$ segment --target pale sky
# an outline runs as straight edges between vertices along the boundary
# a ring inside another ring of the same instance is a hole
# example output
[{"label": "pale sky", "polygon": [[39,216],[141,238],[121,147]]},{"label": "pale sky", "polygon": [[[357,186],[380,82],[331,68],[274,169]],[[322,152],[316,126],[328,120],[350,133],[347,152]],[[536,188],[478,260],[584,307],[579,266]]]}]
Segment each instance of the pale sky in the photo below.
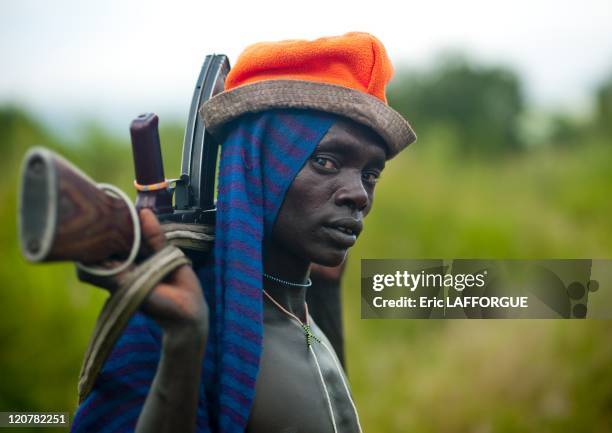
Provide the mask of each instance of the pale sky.
[{"label": "pale sky", "polygon": [[0,9],[0,104],[8,102],[18,103],[50,122],[65,126],[83,119],[92,119],[122,130],[141,111],[155,111],[164,119],[184,121],[199,68],[205,55],[212,52],[228,54],[232,64],[242,49],[253,42],[302,38],[308,39],[352,31],[367,31],[381,39],[397,69],[403,66],[424,67],[443,49],[461,49],[484,63],[501,63],[516,69],[525,80],[527,94],[533,103],[542,107],[588,109],[589,97],[594,87],[612,72],[612,0],[529,0],[393,1],[387,0],[357,1],[310,0],[305,2],[285,1],[130,1],[16,0],[4,1]]}]

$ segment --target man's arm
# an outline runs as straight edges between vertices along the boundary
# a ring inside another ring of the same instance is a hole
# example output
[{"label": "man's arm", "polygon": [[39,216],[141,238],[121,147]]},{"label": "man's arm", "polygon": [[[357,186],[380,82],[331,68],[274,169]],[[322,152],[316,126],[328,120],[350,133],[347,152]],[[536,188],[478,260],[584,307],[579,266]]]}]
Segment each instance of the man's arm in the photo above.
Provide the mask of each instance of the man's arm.
[{"label": "man's arm", "polygon": [[154,380],[137,423],[136,432],[140,433],[149,432],[191,432],[195,431],[200,379],[204,349],[208,337],[198,330],[186,331],[173,333],[166,332],[164,336],[161,357]]},{"label": "man's arm", "polygon": [[[136,433],[173,432],[195,432],[202,363],[208,334],[208,307],[197,277],[190,266],[184,265],[177,269],[153,289],[141,306],[142,313],[137,313],[115,347],[98,378],[91,397],[85,401],[75,419],[74,431],[101,432],[113,431],[136,424]],[[165,247],[166,241],[155,215],[150,210],[143,210],[140,214],[143,238],[149,250],[154,253]],[[117,287],[116,282],[108,282],[104,287],[112,291]],[[163,333],[161,349],[159,327]],[[102,285],[101,281],[89,281],[98,285]],[[151,382],[152,373],[156,366],[155,375]],[[159,328],[144,316],[155,321]],[[122,417],[123,424],[116,425]],[[88,279],[80,274],[81,279]]]}]

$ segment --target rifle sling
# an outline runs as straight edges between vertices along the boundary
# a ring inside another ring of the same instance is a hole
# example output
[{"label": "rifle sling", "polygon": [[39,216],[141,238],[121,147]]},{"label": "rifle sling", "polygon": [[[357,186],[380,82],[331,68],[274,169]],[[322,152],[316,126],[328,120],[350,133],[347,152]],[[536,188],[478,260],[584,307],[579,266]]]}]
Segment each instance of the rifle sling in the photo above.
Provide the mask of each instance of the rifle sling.
[{"label": "rifle sling", "polygon": [[106,301],[96,322],[93,334],[88,345],[80,372],[78,385],[79,403],[83,402],[94,386],[95,380],[117,340],[122,333],[129,320],[153,288],[167,275],[180,266],[191,262],[180,249],[172,245],[168,245],[146,260],[130,272],[125,281]]},{"label": "rifle sling", "polygon": [[182,249],[188,252],[209,252],[212,247],[214,239],[214,225],[179,223],[163,223],[162,229],[169,243]]}]

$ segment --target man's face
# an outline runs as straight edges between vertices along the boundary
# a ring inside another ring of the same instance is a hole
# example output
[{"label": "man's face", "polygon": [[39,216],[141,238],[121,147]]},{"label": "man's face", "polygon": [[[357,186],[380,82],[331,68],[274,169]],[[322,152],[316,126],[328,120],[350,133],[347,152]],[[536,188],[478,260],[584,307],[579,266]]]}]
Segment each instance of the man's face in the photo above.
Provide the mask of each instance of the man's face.
[{"label": "man's face", "polygon": [[342,118],[330,128],[292,183],[285,197],[273,229],[271,247],[283,250],[300,260],[312,262],[327,266],[338,266],[344,259],[348,250],[355,242],[363,227],[362,221],[372,207],[375,184],[385,165],[386,153],[382,139],[367,127],[347,119]]}]

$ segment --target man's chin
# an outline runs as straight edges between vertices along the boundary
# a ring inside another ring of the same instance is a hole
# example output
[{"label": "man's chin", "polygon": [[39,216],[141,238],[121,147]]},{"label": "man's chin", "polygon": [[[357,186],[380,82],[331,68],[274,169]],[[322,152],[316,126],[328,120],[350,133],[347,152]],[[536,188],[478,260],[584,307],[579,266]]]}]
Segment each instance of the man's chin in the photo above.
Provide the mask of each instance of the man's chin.
[{"label": "man's chin", "polygon": [[338,266],[343,263],[348,253],[348,249],[339,250],[327,251],[323,254],[319,254],[312,262],[322,266],[330,267],[334,267]]}]

